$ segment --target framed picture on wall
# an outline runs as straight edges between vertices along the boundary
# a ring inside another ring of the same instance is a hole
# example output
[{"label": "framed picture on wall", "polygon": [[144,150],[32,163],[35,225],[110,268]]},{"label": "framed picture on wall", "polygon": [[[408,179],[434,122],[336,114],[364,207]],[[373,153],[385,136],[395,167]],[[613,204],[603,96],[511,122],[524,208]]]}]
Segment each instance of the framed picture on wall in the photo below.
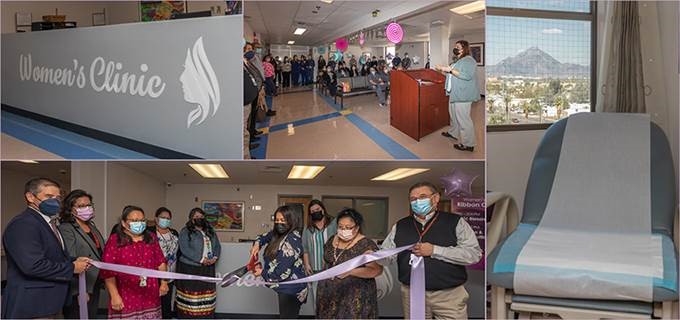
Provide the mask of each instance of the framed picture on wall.
[{"label": "framed picture on wall", "polygon": [[181,13],[186,13],[187,6],[186,1],[164,1],[140,1],[140,21],[150,21],[169,20],[174,14]]},{"label": "framed picture on wall", "polygon": [[470,53],[473,58],[477,61],[477,65],[479,66],[483,66],[485,65],[484,58],[485,57],[484,52],[484,43],[470,43]]},{"label": "framed picture on wall", "polygon": [[209,224],[217,231],[244,231],[244,223],[245,203],[242,201],[220,201],[206,200],[202,202],[202,208],[205,213],[205,217]]}]

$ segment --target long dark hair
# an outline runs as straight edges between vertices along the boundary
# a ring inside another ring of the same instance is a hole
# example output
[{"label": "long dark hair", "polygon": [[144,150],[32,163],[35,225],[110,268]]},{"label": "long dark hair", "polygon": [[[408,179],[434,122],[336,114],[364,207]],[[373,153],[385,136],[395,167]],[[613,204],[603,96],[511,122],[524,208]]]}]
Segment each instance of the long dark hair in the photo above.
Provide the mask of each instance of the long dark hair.
[{"label": "long dark hair", "polygon": [[298,217],[292,207],[288,206],[280,206],[274,213],[281,213],[284,217],[288,226],[288,231],[284,234],[280,234],[276,231],[275,224],[272,230],[272,238],[264,251],[264,255],[270,259],[274,259],[276,255],[279,248],[281,242],[285,239],[288,234],[294,231],[299,230],[301,224]]},{"label": "long dark hair", "polygon": [[[123,221],[126,221],[130,213],[134,211],[141,211],[144,215],[144,210],[137,206],[129,205],[124,208],[119,222],[115,228],[115,232],[118,238],[117,240],[117,244],[119,247],[127,245],[132,243],[132,239],[125,231],[123,225]],[[143,236],[143,241],[148,244],[154,243],[154,239],[151,234],[151,233],[147,227],[142,234]]]},{"label": "long dark hair", "polygon": [[[198,207],[194,207],[196,208],[191,209],[189,213],[189,219],[185,225],[185,226],[189,232],[188,236],[191,238],[191,234],[195,232],[198,232],[196,228],[196,225],[193,220],[193,217],[195,213],[201,213],[204,217],[205,219],[205,211]],[[216,236],[214,230],[211,225],[207,224],[203,231],[204,232],[210,237]]]},{"label": "long dark hair", "polygon": [[[324,219],[324,226],[328,226],[332,218],[332,217],[328,215],[327,211],[322,201],[317,199],[312,199],[314,200],[311,200],[307,208],[307,212],[310,216],[311,214],[311,207],[315,205],[319,205],[322,208],[324,216],[323,221]],[[307,218],[307,228],[315,228],[314,223],[310,217],[308,220]]]},{"label": "long dark hair", "polygon": [[92,196],[85,191],[80,189],[77,189],[72,191],[64,198],[62,206],[62,210],[60,213],[60,222],[64,223],[68,223],[75,222],[75,218],[72,213],[76,200],[82,197],[88,197],[91,203],[93,199]]}]

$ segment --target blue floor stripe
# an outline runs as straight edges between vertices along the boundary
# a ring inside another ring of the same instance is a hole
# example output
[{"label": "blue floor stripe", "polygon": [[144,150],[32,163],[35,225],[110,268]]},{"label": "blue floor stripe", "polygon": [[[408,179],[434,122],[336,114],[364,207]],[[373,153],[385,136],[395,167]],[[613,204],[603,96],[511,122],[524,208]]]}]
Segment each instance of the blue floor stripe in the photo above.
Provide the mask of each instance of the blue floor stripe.
[{"label": "blue floor stripe", "polygon": [[[368,122],[357,115],[353,113],[346,116],[346,118],[361,130],[365,134],[393,157],[396,159],[421,159],[410,151],[383,133]],[[334,102],[331,97],[319,93],[326,103],[337,110],[342,110],[339,104]]]},{"label": "blue floor stripe", "polygon": [[365,134],[393,157],[400,160],[405,159],[421,159],[410,151],[383,133],[368,122],[355,114],[351,113],[345,117],[361,130]]},{"label": "blue floor stripe", "polygon": [[126,149],[62,129],[54,127],[44,123],[3,111],[1,115],[2,132],[22,141],[40,148],[64,158],[69,159],[156,159],[147,155]]},{"label": "blue floor stripe", "polygon": [[338,112],[332,112],[334,113],[325,114],[310,118],[308,118],[286,123],[278,124],[270,127],[270,132],[280,131],[282,130],[286,130],[289,124],[293,124],[294,127],[312,123],[329,119],[337,117],[342,116],[342,114]]},{"label": "blue floor stripe", "polygon": [[341,105],[335,102],[332,97],[326,95],[322,93],[320,92],[322,91],[317,90],[316,93],[321,97],[322,97],[325,102],[331,107],[338,111],[340,111],[342,110]]}]

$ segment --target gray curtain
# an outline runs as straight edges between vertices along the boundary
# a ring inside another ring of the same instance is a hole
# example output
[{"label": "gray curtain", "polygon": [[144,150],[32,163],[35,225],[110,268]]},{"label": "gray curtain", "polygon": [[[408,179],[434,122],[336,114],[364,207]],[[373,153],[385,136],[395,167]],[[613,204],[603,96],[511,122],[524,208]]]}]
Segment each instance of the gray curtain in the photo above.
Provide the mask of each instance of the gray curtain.
[{"label": "gray curtain", "polygon": [[611,32],[607,43],[609,54],[605,61],[606,67],[601,91],[603,95],[602,108],[603,112],[646,113],[645,98],[645,88],[643,76],[643,65],[640,35],[640,20],[637,1],[617,1],[613,3],[611,22]]}]

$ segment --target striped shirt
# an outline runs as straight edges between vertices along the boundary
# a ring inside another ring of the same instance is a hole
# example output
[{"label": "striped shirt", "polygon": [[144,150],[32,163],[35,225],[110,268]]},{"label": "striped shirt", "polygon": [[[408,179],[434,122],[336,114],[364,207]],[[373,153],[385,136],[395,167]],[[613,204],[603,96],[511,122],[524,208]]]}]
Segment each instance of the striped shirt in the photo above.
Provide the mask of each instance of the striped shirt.
[{"label": "striped shirt", "polygon": [[324,264],[323,260],[324,250],[324,244],[337,232],[337,222],[334,218],[326,227],[320,230],[315,227],[306,228],[303,232],[303,241],[304,253],[307,253],[309,258],[309,263],[312,269],[315,273],[324,270]]}]

